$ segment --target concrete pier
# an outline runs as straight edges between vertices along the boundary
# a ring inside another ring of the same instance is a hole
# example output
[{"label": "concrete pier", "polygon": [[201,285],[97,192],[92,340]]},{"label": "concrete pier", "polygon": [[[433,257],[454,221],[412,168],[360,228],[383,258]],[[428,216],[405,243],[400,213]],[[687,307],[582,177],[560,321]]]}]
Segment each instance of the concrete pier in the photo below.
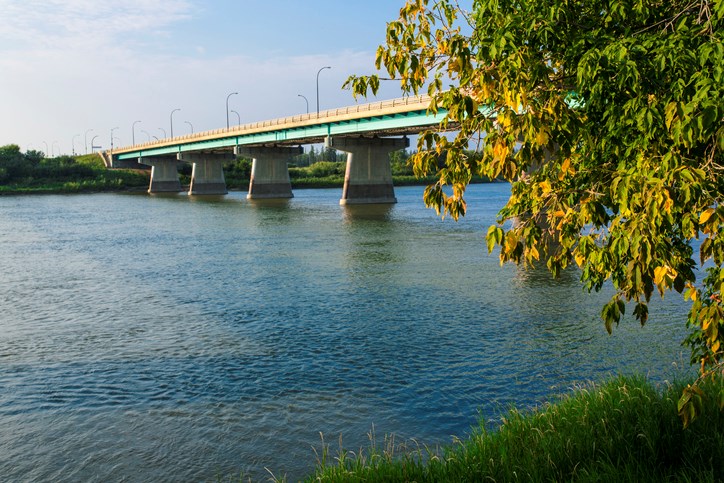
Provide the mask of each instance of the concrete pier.
[{"label": "concrete pier", "polygon": [[397,202],[394,192],[389,157],[388,153],[409,147],[409,140],[405,138],[367,138],[333,137],[326,139],[325,146],[330,147],[348,153],[343,193],[340,201],[340,205],[356,204],[393,203]]},{"label": "concrete pier", "polygon": [[148,191],[150,193],[178,192],[182,191],[177,169],[178,161],[175,156],[156,156],[152,157],[138,157],[138,164],[148,165],[152,167],[151,172],[150,184]]},{"label": "concrete pier", "polygon": [[223,172],[223,164],[234,159],[234,156],[230,153],[178,153],[177,160],[184,162],[193,163],[191,183],[188,195],[222,195],[228,193]]},{"label": "concrete pier", "polygon": [[251,147],[237,146],[234,151],[237,156],[243,156],[253,159],[250,183],[247,198],[253,199],[293,198],[288,168],[288,163],[291,158],[304,152],[300,146],[290,147],[275,146],[271,147]]}]

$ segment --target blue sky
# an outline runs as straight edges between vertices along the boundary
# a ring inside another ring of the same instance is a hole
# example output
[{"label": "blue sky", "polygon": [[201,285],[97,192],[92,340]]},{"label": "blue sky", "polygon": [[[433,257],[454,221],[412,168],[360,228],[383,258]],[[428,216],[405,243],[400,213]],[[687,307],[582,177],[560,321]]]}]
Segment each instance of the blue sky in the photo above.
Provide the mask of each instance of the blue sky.
[{"label": "blue sky", "polygon": [[[225,127],[225,103],[228,93],[240,92],[229,100],[230,108],[240,113],[242,123],[303,113],[307,107],[299,94],[306,96],[313,111],[316,105],[316,72],[325,65],[333,68],[320,74],[320,109],[350,105],[356,102],[341,86],[348,75],[373,73],[375,49],[384,41],[386,22],[396,19],[404,0],[229,0],[217,1],[183,0],[0,0],[0,145],[15,143],[26,149],[48,150],[49,154],[84,152],[86,131],[89,140],[98,135],[94,144],[109,148],[112,127],[116,144],[131,144],[133,122],[137,120],[135,135],[137,143],[170,131],[170,111],[179,108],[173,117],[175,135],[189,133],[192,125],[196,132]],[[400,97],[399,83],[393,82],[385,85],[377,99]]]}]

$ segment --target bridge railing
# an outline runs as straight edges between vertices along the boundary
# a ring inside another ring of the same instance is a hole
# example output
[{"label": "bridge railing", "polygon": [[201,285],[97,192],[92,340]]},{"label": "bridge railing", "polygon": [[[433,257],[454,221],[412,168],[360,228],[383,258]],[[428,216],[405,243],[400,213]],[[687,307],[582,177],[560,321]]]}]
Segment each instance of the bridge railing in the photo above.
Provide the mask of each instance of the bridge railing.
[{"label": "bridge railing", "polygon": [[381,115],[393,113],[397,111],[402,112],[410,109],[401,109],[399,108],[415,106],[425,110],[432,99],[428,95],[406,97],[361,104],[339,108],[328,109],[319,113],[312,113],[302,114],[245,124],[232,127],[200,132],[132,145],[114,150],[114,153],[152,147],[172,145],[182,141],[196,140],[228,134],[241,134],[247,131],[257,131],[267,128],[288,125],[298,125],[315,124],[321,121],[338,119],[349,116],[361,117],[357,115],[378,111]]}]

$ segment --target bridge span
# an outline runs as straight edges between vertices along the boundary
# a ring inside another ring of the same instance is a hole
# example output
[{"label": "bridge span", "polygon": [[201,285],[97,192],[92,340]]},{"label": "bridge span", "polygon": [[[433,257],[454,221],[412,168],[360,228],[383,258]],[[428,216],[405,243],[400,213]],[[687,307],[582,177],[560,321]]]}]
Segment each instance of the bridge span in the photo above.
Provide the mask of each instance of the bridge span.
[{"label": "bridge span", "polygon": [[445,113],[432,114],[427,111],[432,98],[425,96],[416,96],[369,103],[253,123],[159,140],[100,152],[108,169],[136,167],[140,164],[152,167],[149,193],[183,191],[178,176],[178,163],[193,163],[189,195],[222,194],[227,192],[222,165],[237,156],[253,158],[248,198],[288,198],[293,197],[287,165],[292,157],[302,153],[301,145],[321,143],[347,153],[347,160],[344,187],[340,204],[375,203],[396,203],[392,181],[389,153],[409,146],[407,135],[416,134],[426,127],[440,124]]}]

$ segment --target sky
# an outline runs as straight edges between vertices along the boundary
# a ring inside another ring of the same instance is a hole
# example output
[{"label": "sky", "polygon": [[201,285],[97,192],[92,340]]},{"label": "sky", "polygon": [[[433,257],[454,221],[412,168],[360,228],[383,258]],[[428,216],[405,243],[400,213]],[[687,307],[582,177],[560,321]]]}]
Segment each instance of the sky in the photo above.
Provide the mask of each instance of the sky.
[{"label": "sky", "polygon": [[[402,0],[0,0],[0,145],[18,144],[22,150],[38,150],[50,155],[84,153],[91,143],[109,149],[112,129],[115,146],[124,145],[170,134],[172,116],[174,136],[226,127],[226,101],[229,94],[229,110],[238,111],[242,124],[304,113],[308,109],[302,94],[308,99],[310,112],[316,111],[316,78],[320,67],[331,66],[319,74],[319,102],[321,110],[368,102],[376,98],[354,100],[350,91],[340,88],[349,74],[373,74],[376,47],[384,42],[386,23],[397,19]],[[398,82],[384,83],[377,100],[402,96]],[[231,124],[238,123],[236,114],[230,113]]]}]

